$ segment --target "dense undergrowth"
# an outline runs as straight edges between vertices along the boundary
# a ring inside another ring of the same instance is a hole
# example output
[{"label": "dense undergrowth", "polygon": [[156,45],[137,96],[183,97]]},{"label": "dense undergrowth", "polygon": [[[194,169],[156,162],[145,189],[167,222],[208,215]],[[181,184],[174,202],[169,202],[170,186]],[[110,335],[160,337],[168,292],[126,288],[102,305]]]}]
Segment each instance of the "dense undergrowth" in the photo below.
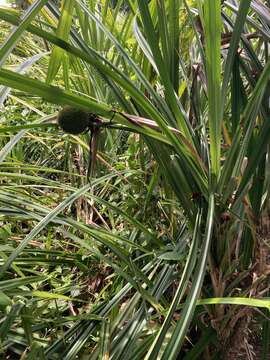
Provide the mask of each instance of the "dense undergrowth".
[{"label": "dense undergrowth", "polygon": [[[269,58],[270,22],[269,1],[170,0],[86,1],[65,0],[60,4],[38,0],[30,6],[19,21],[18,10],[0,9],[1,28],[0,71],[0,226],[0,322],[1,358],[6,359],[198,359],[269,359],[270,317],[269,284],[269,132],[270,63]],[[56,125],[57,112],[65,105],[70,105],[95,114],[105,125],[98,133],[98,154],[90,160],[95,163],[92,179],[88,177],[90,131],[77,136],[66,134]]]}]

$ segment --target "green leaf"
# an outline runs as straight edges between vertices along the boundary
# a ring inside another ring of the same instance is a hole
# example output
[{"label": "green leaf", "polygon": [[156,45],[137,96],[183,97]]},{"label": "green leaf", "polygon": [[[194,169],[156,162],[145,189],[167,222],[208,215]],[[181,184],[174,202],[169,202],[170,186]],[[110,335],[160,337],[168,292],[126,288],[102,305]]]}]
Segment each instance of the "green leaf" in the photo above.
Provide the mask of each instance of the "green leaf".
[{"label": "green leaf", "polygon": [[261,299],[248,298],[240,297],[228,297],[224,298],[215,298],[201,299],[197,301],[197,305],[210,305],[223,304],[238,305],[262,308],[266,308],[270,311],[270,300],[269,298]]},{"label": "green leaf", "polygon": [[221,0],[206,0],[204,3],[204,20],[206,48],[206,59],[207,81],[208,105],[208,109],[210,137],[211,172],[214,176],[213,181],[214,181],[213,186],[215,186],[215,182],[219,178],[220,168],[221,140],[221,125],[222,121],[221,106],[221,57],[220,53],[221,41]]},{"label": "green leaf", "polygon": [[0,307],[1,309],[7,306],[12,304],[12,302],[10,298],[2,291],[0,291]]},{"label": "green leaf", "polygon": [[12,306],[9,312],[6,316],[0,327],[0,339],[3,341],[7,336],[9,331],[16,319],[24,305],[21,303],[17,303]]},{"label": "green leaf", "polygon": [[109,360],[110,358],[110,324],[109,319],[104,319],[102,323],[102,326],[100,336],[100,343],[99,360]]},{"label": "green leaf", "polygon": [[68,301],[72,301],[73,299],[71,297],[60,294],[48,292],[46,291],[41,291],[35,290],[37,291],[32,291],[31,294],[36,297],[49,300],[52,299],[56,299]]},{"label": "green leaf", "polygon": [[162,356],[162,359],[166,359],[171,360],[176,359],[181,349],[182,344],[184,340],[193,316],[198,298],[199,297],[206,269],[208,255],[209,253],[212,235],[214,220],[214,195],[210,193],[209,202],[209,206],[206,225],[206,232],[202,246],[200,256],[197,263],[193,280],[191,288],[182,310],[180,319],[177,323],[174,329],[170,339],[168,343]]},{"label": "green leaf", "polygon": [[8,280],[0,281],[0,291],[4,291],[18,288],[18,287],[38,282],[43,281],[46,279],[46,276],[27,276],[29,277],[24,277],[17,279],[12,279]]},{"label": "green leaf", "polygon": [[148,352],[144,360],[152,360],[157,359],[158,355],[160,351],[164,345],[165,340],[167,336],[171,336],[171,332],[170,328],[173,317],[178,305],[182,298],[187,288],[188,282],[196,264],[196,260],[199,242],[199,234],[202,215],[200,211],[197,215],[196,222],[194,230],[192,242],[183,272],[176,292],[165,319]]},{"label": "green leaf", "polygon": [[227,90],[233,66],[235,60],[235,56],[238,48],[240,39],[242,34],[246,19],[252,0],[242,0],[239,8],[232,35],[228,52],[226,60],[224,73],[222,85],[222,97],[221,101],[222,115],[223,116],[224,109]]},{"label": "green leaf", "polygon": [[[56,32],[57,37],[63,40],[68,41],[70,31],[72,22],[73,11],[74,7],[74,0],[63,0],[63,6],[62,4],[61,14]],[[54,45],[50,58],[48,71],[47,76],[47,83],[51,83],[54,79],[61,65],[65,53],[64,50]]]},{"label": "green leaf", "polygon": [[172,252],[167,252],[158,256],[159,259],[164,260],[170,260],[177,261],[184,260],[184,255],[182,254],[180,254],[174,251],[170,251]]}]

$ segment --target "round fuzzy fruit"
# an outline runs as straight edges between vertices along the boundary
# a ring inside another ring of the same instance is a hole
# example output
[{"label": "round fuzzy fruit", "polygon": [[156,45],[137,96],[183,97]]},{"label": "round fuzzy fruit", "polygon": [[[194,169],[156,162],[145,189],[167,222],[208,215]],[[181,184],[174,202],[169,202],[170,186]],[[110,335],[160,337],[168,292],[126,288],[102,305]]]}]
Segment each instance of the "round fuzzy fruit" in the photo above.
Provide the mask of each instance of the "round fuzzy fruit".
[{"label": "round fuzzy fruit", "polygon": [[83,132],[88,128],[89,122],[89,116],[86,112],[76,108],[70,106],[66,106],[59,112],[58,116],[57,121],[59,125],[63,130],[64,131],[71,134],[77,135]]}]

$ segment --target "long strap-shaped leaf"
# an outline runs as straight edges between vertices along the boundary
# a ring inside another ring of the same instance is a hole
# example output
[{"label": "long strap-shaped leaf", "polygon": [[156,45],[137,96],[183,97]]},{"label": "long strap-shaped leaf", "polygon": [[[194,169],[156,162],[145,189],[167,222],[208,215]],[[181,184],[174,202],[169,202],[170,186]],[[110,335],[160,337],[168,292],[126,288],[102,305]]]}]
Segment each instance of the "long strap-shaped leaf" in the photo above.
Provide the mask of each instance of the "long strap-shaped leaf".
[{"label": "long strap-shaped leaf", "polygon": [[[220,183],[220,189],[223,189],[226,183],[233,181],[233,178],[239,175],[243,160],[247,153],[248,146],[252,135],[258,113],[260,109],[265,89],[269,80],[270,72],[270,61],[268,61],[258,81],[251,97],[244,111],[243,118],[245,121],[245,126],[243,130],[244,137],[240,146],[240,130],[235,134],[230,151],[223,170],[222,180]],[[239,187],[237,197],[237,203],[241,200],[244,195],[246,187],[252,175],[254,170],[258,166],[259,157],[263,155],[263,152],[260,152],[262,148],[260,146],[254,149],[251,159],[246,169]],[[266,127],[261,135],[261,136],[265,145],[267,143],[268,135],[267,124],[270,122],[265,122]],[[237,157],[232,168],[228,167],[232,162],[233,157],[237,152]],[[225,191],[223,196],[225,201],[230,194]]]},{"label": "long strap-shaped leaf", "polygon": [[[91,18],[100,29],[113,44],[114,44],[118,51],[129,66],[134,72],[143,86],[144,86],[151,96],[154,102],[158,103],[158,108],[163,110],[166,115],[172,119],[173,119],[173,115],[170,110],[163,98],[157,94],[157,92],[153,90],[153,87],[140,68],[135,62],[122,45],[108,29],[98,18],[95,14],[93,14],[85,4],[78,0],[76,0],[85,13],[87,17]],[[72,31],[70,35],[73,35]],[[75,39],[78,40],[78,38]]]},{"label": "long strap-shaped leaf", "polygon": [[6,40],[2,46],[0,50],[0,67],[2,66],[6,59],[9,55],[20,39],[22,35],[25,30],[30,24],[31,22],[47,2],[49,0],[38,0],[33,4],[31,5],[22,17],[19,25],[14,27],[8,38]]},{"label": "long strap-shaped leaf", "polygon": [[148,6],[146,1],[142,0],[138,0],[142,21],[144,26],[144,30],[153,55],[156,65],[158,69],[161,80],[164,85],[164,90],[167,101],[171,108],[174,114],[176,119],[176,123],[183,132],[188,139],[192,138],[191,137],[190,129],[184,117],[180,110],[179,104],[177,100],[176,94],[174,90],[173,85],[169,76],[166,65],[162,57],[160,49],[158,45],[158,38],[157,38],[154,26],[149,10]]},{"label": "long strap-shaped leaf", "polygon": [[222,91],[221,110],[223,116],[226,95],[230,77],[237,49],[241,36],[251,2],[253,0],[242,0],[240,5],[235,23],[233,32],[226,61],[224,74],[222,86]]},{"label": "long strap-shaped leaf", "polygon": [[207,220],[206,225],[206,232],[199,259],[195,272],[193,282],[189,294],[187,298],[179,320],[174,330],[170,340],[163,353],[162,360],[172,360],[176,359],[180,351],[187,332],[189,326],[191,322],[198,298],[199,297],[203,281],[207,263],[207,259],[210,247],[213,228],[214,216],[214,195],[210,194],[209,200],[209,204]]},{"label": "long strap-shaped leaf", "polygon": [[198,213],[196,222],[193,236],[192,243],[183,273],[177,290],[167,315],[162,325],[162,326],[152,344],[146,356],[145,355],[145,360],[153,360],[157,359],[159,352],[162,347],[169,328],[174,314],[181,299],[186,289],[187,284],[195,265],[198,248],[199,233],[200,229],[201,213]]},{"label": "long strap-shaped leaf", "polygon": [[206,45],[206,59],[207,79],[209,124],[210,136],[210,148],[211,168],[211,172],[214,176],[214,178],[218,178],[220,170],[220,157],[221,149],[220,151],[221,139],[221,85],[221,58],[220,54],[221,38],[221,5],[220,0],[206,0],[204,3],[204,25]]},{"label": "long strap-shaped leaf", "polygon": [[[68,41],[69,34],[71,26],[72,21],[72,17],[74,5],[74,0],[64,0],[63,6],[56,33],[58,37],[66,41]],[[48,71],[47,76],[47,82],[50,83],[53,81],[58,71],[63,60],[65,55],[64,50],[54,45],[50,59]]]}]

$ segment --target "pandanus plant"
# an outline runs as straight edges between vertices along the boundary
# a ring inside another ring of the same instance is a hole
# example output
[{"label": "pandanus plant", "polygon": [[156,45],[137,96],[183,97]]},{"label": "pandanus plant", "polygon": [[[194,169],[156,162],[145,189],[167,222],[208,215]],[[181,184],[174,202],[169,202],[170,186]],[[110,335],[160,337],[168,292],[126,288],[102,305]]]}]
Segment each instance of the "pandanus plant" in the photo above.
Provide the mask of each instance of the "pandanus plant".
[{"label": "pandanus plant", "polygon": [[[127,277],[121,268],[115,266],[114,270],[126,281],[119,293],[91,311],[104,319],[102,327],[95,319],[79,320],[66,331],[63,337],[55,340],[42,351],[44,358],[53,359],[61,354],[63,359],[73,359],[90,343],[94,335],[99,337],[90,358],[135,359],[195,359],[203,353],[205,359],[236,358],[249,343],[248,331],[256,317],[256,308],[261,307],[265,317],[269,316],[269,302],[267,298],[269,267],[269,235],[265,230],[269,191],[269,106],[270,84],[269,37],[270,12],[266,4],[259,0],[226,1],[216,0],[181,1],[169,0],[129,0],[124,10],[120,0],[113,9],[109,0],[92,1],[64,0],[60,9],[53,3],[46,0],[39,0],[32,4],[22,18],[12,11],[0,9],[0,18],[15,26],[0,50],[0,83],[5,86],[38,96],[49,102],[63,106],[71,106],[83,114],[91,113],[105,123],[111,120],[121,130],[137,132],[154,158],[161,174],[161,182],[173,191],[183,226],[173,231],[172,254],[180,254],[185,247],[185,258],[164,257],[157,259],[153,251],[149,261],[136,270],[137,278]],[[2,65],[26,31],[40,38],[51,51],[46,82],[11,71]],[[50,217],[40,222],[5,262],[0,270],[3,275],[31,239],[63,210],[61,203]],[[269,323],[257,315],[258,328],[262,342],[261,359],[267,359],[269,344]],[[139,226],[145,237],[137,251],[142,251],[141,245],[161,250],[164,245],[153,233],[149,234],[139,221],[133,226]],[[134,259],[125,257],[120,248],[111,246],[109,250],[126,259],[126,265],[132,269]],[[114,318],[112,309],[124,300],[126,305]],[[77,191],[70,201],[89,190],[91,185]],[[102,242],[104,233],[98,229],[95,236]],[[241,334],[246,340],[239,345]],[[64,88],[52,84],[59,84],[60,78]],[[81,241],[74,235],[70,235],[76,241]]]}]

